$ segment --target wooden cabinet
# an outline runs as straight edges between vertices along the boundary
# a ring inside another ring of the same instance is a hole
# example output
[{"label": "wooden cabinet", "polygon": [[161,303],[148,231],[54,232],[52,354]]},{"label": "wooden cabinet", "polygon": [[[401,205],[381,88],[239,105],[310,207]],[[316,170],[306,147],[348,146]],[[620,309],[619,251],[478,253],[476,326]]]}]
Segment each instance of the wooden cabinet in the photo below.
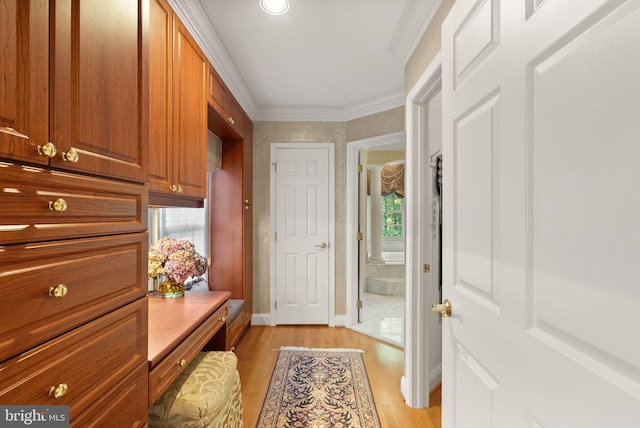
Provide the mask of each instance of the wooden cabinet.
[{"label": "wooden cabinet", "polygon": [[208,104],[221,119],[235,135],[242,136],[245,128],[245,115],[242,109],[238,104],[235,99],[213,67],[209,65],[209,76],[208,80],[209,88]]},{"label": "wooden cabinet", "polygon": [[37,147],[46,144],[49,140],[49,12],[48,1],[14,1],[3,1],[0,5],[0,46],[2,46],[2,57],[0,57],[0,100],[0,157],[47,165],[49,161],[47,157],[39,155]]},{"label": "wooden cabinet", "polygon": [[148,206],[147,169],[146,87],[147,2],[130,0],[84,1],[9,0],[0,2],[0,74],[0,183],[0,314],[6,318],[0,327],[0,403],[22,405],[70,405],[71,427],[98,426],[144,426],[147,420],[148,380],[147,351],[147,210]]},{"label": "wooden cabinet", "polygon": [[107,2],[59,2],[33,1],[29,2],[9,1],[0,6],[0,21],[7,24],[7,31],[0,32],[0,43],[7,46],[0,69],[3,74],[3,95],[0,99],[0,157],[50,166],[55,168],[142,182],[147,181],[147,148],[142,105],[143,87],[146,83],[146,69],[138,49],[143,43],[143,27],[138,25],[141,3],[129,0],[114,0]]},{"label": "wooden cabinet", "polygon": [[189,198],[201,200],[206,196],[205,183],[206,185],[207,74],[208,62],[203,53],[165,0],[150,0],[150,10],[149,29],[150,33],[149,62],[150,71],[149,80],[149,131],[150,153],[149,183],[152,203],[182,205],[179,199],[172,202],[165,197],[177,196],[182,199]]}]

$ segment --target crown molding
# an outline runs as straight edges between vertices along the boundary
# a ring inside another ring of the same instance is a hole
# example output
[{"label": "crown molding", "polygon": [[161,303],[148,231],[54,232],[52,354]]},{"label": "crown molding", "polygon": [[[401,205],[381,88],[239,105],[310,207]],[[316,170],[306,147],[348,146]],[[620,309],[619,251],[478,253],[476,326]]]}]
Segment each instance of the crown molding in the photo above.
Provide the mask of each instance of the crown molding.
[{"label": "crown molding", "polygon": [[421,38],[425,32],[433,17],[443,0],[408,0],[405,6],[400,19],[387,50],[405,65],[416,48]]}]

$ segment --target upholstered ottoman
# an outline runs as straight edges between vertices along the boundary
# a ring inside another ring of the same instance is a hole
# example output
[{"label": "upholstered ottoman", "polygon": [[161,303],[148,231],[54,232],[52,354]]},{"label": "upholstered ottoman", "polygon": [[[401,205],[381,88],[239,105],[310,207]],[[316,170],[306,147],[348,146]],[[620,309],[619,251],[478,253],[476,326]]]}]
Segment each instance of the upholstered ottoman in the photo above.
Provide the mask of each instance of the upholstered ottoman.
[{"label": "upholstered ottoman", "polygon": [[148,422],[150,427],[176,428],[198,427],[225,428],[242,427],[242,400],[239,374],[237,370],[237,356],[231,352],[200,352],[149,410]]}]

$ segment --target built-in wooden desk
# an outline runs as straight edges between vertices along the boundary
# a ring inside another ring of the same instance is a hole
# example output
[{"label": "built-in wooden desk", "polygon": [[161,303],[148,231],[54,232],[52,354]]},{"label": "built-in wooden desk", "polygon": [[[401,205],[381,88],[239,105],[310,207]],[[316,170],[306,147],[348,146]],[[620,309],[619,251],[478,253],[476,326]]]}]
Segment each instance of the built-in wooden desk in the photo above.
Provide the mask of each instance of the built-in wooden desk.
[{"label": "built-in wooden desk", "polygon": [[185,292],[185,297],[170,299],[165,299],[153,294],[149,294],[148,341],[149,383],[149,407],[153,404],[156,400],[179,374],[216,334],[226,334],[227,302],[230,297],[230,292],[198,291]]}]

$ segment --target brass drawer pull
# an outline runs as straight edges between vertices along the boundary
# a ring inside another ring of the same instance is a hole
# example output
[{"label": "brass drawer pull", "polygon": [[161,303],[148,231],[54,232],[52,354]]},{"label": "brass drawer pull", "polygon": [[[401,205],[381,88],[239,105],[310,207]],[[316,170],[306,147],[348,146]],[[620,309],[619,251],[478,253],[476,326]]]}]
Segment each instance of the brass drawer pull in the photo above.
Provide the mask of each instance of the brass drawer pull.
[{"label": "brass drawer pull", "polygon": [[68,392],[68,388],[67,384],[62,383],[58,385],[49,387],[49,394],[47,395],[52,396],[56,399],[60,399],[61,398]]},{"label": "brass drawer pull", "polygon": [[75,149],[71,148],[66,152],[62,152],[62,154],[61,155],[64,161],[72,163],[77,163],[79,159],[79,155],[77,151]]},{"label": "brass drawer pull", "polygon": [[66,211],[68,207],[67,203],[64,199],[60,198],[59,198],[54,201],[49,201],[48,205],[50,210],[61,213]]},{"label": "brass drawer pull", "polygon": [[225,321],[226,323],[226,316],[222,316],[220,319],[220,321],[224,323]]},{"label": "brass drawer pull", "polygon": [[63,284],[58,284],[57,286],[49,288],[49,296],[59,299],[63,298],[67,294],[68,290],[66,286]]},{"label": "brass drawer pull", "polygon": [[37,146],[37,151],[39,155],[44,156],[51,158],[55,157],[57,153],[57,149],[53,143],[49,142],[45,143],[47,144]]},{"label": "brass drawer pull", "polygon": [[186,364],[186,360],[184,359],[182,359],[177,362],[178,367],[184,367]]}]

